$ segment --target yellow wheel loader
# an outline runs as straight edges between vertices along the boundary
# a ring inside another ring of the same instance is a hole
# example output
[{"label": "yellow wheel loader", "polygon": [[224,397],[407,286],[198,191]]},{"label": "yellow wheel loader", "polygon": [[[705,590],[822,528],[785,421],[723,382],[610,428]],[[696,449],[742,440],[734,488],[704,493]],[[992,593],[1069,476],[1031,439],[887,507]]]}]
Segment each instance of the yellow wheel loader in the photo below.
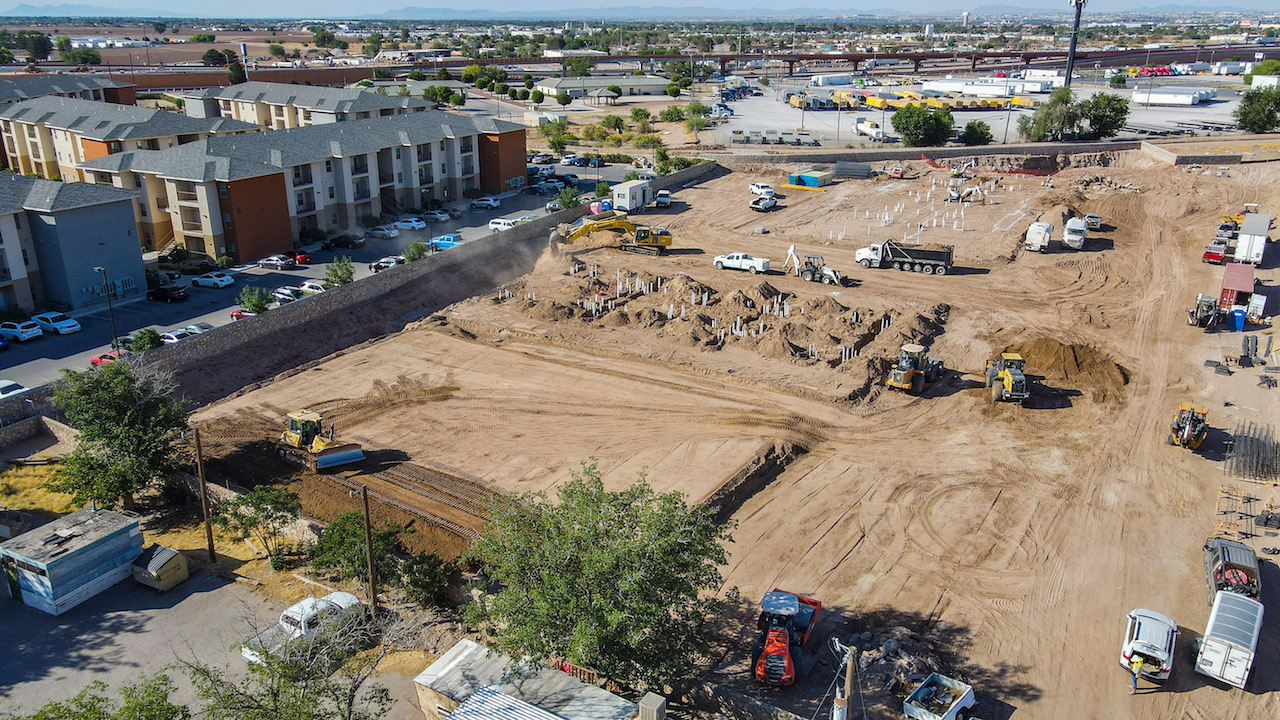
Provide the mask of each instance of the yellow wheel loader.
[{"label": "yellow wheel loader", "polygon": [[1024,373],[1025,360],[1019,353],[1003,353],[996,358],[986,362],[986,384],[991,393],[991,399],[995,402],[1025,402],[1030,396],[1030,385]]},{"label": "yellow wheel loader", "polygon": [[1184,402],[1180,405],[1176,416],[1171,425],[1167,440],[1167,444],[1180,446],[1195,450],[1199,448],[1208,435],[1207,415],[1208,411],[1206,407]]},{"label": "yellow wheel loader", "polygon": [[356,443],[337,443],[334,438],[334,429],[332,423],[326,432],[323,428],[322,417],[318,412],[296,411],[288,414],[286,428],[279,439],[278,448],[280,457],[289,462],[318,470],[361,461],[364,457],[362,446]]},{"label": "yellow wheel loader", "polygon": [[886,381],[888,387],[919,395],[923,392],[925,386],[935,381],[943,371],[943,361],[926,356],[924,347],[918,344],[907,344],[902,346],[897,364],[893,367]]}]

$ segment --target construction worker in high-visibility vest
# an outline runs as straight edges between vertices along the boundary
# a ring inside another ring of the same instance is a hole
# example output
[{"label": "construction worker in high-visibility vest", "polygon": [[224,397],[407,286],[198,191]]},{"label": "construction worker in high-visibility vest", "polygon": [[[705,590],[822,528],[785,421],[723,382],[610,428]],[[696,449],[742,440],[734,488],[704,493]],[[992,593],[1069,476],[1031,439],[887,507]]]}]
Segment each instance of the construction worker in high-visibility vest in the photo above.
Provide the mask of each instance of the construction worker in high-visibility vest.
[{"label": "construction worker in high-visibility vest", "polygon": [[1132,687],[1131,694],[1136,694],[1138,686],[1138,682],[1144,663],[1143,658],[1139,655],[1135,654],[1130,664],[1130,668],[1132,675]]}]

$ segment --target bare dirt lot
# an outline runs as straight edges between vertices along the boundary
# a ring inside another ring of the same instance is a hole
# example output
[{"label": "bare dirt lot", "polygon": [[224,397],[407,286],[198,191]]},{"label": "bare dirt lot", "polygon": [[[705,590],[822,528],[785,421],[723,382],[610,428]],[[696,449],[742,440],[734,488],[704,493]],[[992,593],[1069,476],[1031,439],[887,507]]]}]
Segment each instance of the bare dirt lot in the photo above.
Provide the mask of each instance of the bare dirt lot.
[{"label": "bare dirt lot", "polygon": [[[719,505],[738,523],[726,585],[741,588],[743,603],[722,622],[724,642],[704,664],[707,678],[806,717],[817,711],[835,671],[826,640],[834,634],[867,650],[864,691],[870,717],[899,716],[906,678],[936,667],[975,684],[981,717],[1261,718],[1280,714],[1280,631],[1267,625],[1248,691],[1227,690],[1194,673],[1192,642],[1208,620],[1199,548],[1215,528],[1215,504],[1223,484],[1246,486],[1262,503],[1273,491],[1224,474],[1224,442],[1238,420],[1268,421],[1280,407],[1273,390],[1260,389],[1258,368],[1222,377],[1202,365],[1240,336],[1208,334],[1187,325],[1184,309],[1199,291],[1216,294],[1223,270],[1198,260],[1221,215],[1249,201],[1280,209],[1280,163],[1257,163],[1207,175],[1119,155],[1106,168],[1067,169],[1051,179],[988,172],[961,183],[983,188],[985,204],[944,204],[948,172],[912,163],[906,179],[845,180],[820,192],[782,189],[781,209],[763,216],[746,210],[748,182],[785,183],[784,167],[726,174],[676,192],[675,207],[635,218],[675,233],[674,252],[660,258],[620,253],[613,235],[601,233],[544,256],[531,275],[201,411],[197,418],[220,438],[227,469],[288,410],[315,406],[336,417],[339,435],[366,444],[372,465],[323,476],[292,474],[315,489],[311,503],[346,497],[344,481],[375,485],[455,545],[483,525],[483,495],[551,488],[587,457],[598,458],[608,484],[619,488],[644,471],[655,486]],[[747,676],[758,599],[774,586],[803,593],[825,603],[802,682],[780,692],[762,688]],[[1183,627],[1172,680],[1132,696],[1118,658],[1126,613],[1139,606],[1169,614]],[[946,277],[857,267],[853,253],[869,241],[903,237],[955,246],[956,268]],[[1029,221],[1044,217],[1060,229],[1064,213],[1099,213],[1104,223],[1081,252],[1024,253],[1020,241]],[[949,369],[921,398],[884,390],[883,379],[902,342],[924,343]],[[992,405],[982,381],[984,361],[1003,350],[1021,351],[1036,382],[1030,406]],[[1173,411],[1187,399],[1209,406],[1214,433],[1198,454],[1164,444]],[[841,287],[805,282],[780,270],[791,244],[799,254],[821,254],[848,279]],[[715,270],[711,258],[730,251],[770,258],[769,276]],[[920,651],[913,661],[879,658],[884,637]],[[377,476],[407,466],[437,472],[407,485]],[[1258,272],[1268,289],[1278,281],[1273,258]],[[1268,560],[1263,585],[1280,586],[1280,574]],[[1255,546],[1280,544],[1260,531]]]}]

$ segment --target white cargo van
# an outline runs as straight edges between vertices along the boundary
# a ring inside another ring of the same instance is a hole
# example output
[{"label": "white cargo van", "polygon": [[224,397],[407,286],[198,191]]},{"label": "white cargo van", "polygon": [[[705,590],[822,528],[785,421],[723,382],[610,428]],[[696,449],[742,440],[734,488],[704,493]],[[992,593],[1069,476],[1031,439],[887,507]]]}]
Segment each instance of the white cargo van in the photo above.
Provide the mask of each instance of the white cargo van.
[{"label": "white cargo van", "polygon": [[1200,639],[1195,668],[1197,672],[1243,689],[1247,684],[1262,626],[1264,606],[1257,601],[1232,592],[1220,591],[1215,598],[1204,636]]}]

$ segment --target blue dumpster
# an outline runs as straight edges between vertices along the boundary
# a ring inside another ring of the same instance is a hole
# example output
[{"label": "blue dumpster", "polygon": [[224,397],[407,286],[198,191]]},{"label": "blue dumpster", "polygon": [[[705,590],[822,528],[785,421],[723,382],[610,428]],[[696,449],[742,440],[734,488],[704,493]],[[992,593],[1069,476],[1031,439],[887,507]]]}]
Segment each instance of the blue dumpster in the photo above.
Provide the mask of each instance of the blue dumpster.
[{"label": "blue dumpster", "polygon": [[1230,314],[1230,330],[1238,332],[1243,332],[1245,328],[1245,318],[1246,314],[1243,309],[1233,309]]}]

